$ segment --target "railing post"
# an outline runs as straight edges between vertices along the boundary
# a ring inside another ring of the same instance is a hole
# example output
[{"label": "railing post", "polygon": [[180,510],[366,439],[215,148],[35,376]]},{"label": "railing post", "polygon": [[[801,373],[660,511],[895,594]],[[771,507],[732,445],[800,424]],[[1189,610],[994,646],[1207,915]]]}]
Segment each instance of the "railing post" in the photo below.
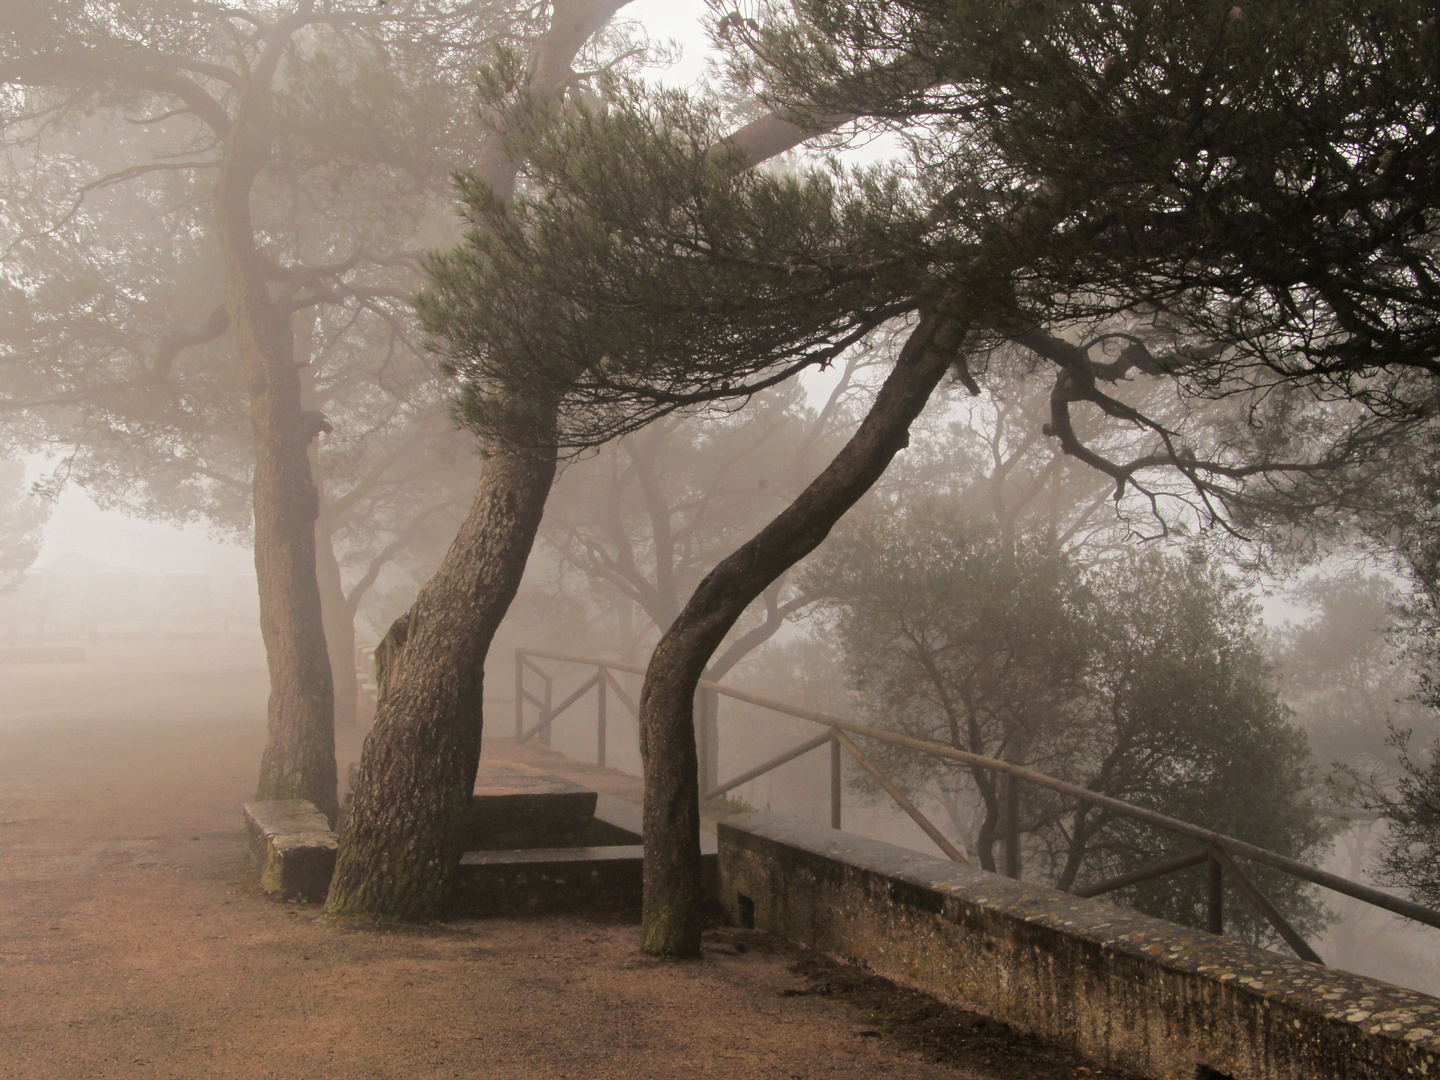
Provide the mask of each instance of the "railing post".
[{"label": "railing post", "polygon": [[1019,837],[1019,781],[1012,772],[1005,774],[1004,793],[1005,801],[1004,820],[1004,875],[1017,880],[1021,875],[1021,867]]},{"label": "railing post", "polygon": [[936,844],[952,861],[967,865],[968,860],[895,784],[876,767],[843,732],[836,728],[833,737],[840,742],[856,761]]},{"label": "railing post", "polygon": [[1219,935],[1224,933],[1223,904],[1223,887],[1222,864],[1215,856],[1212,844],[1207,860],[1207,893],[1208,909],[1207,928],[1210,933]]},{"label": "railing post", "polygon": [[[607,683],[603,677],[597,685],[597,764],[601,767],[606,767],[607,708]],[[606,669],[602,665],[599,669],[602,675],[606,673]]]},{"label": "railing post", "polygon": [[[553,677],[543,677],[544,687],[542,717],[550,714],[552,706]],[[538,734],[538,740],[542,746],[549,748],[551,744],[552,725],[546,725]]]},{"label": "railing post", "polygon": [[830,742],[830,827],[837,830],[841,828],[842,792],[842,760],[841,756],[842,746],[832,728]]},{"label": "railing post", "polygon": [[719,694],[712,690],[705,690],[704,695],[705,701],[703,733],[705,769],[702,774],[701,784],[702,790],[718,785],[719,761],[719,735],[718,726]]},{"label": "railing post", "polygon": [[705,690],[697,689],[694,696],[694,728],[697,757],[697,781],[701,792],[706,791],[715,786],[713,783],[707,783],[710,772],[709,761],[708,731],[709,727],[707,717],[709,702],[709,695]]},{"label": "railing post", "polygon": [[515,657],[515,679],[514,683],[515,705],[515,738],[517,742],[523,734],[524,708],[524,660],[522,650],[517,647]]},{"label": "railing post", "polygon": [[1324,962],[1273,904],[1235,863],[1224,849],[1217,844],[1212,847],[1214,860],[1231,879],[1233,883],[1261,914],[1279,933],[1288,946],[1302,959],[1323,966]]}]

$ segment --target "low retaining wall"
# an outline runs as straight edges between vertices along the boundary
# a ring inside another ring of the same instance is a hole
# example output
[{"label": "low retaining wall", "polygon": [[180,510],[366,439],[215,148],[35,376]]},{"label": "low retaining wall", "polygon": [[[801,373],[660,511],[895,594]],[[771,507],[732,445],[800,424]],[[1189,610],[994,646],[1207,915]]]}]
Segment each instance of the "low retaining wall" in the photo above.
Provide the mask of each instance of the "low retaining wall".
[{"label": "low retaining wall", "polygon": [[956,1004],[978,1007],[1101,1063],[1159,1080],[1396,1080],[1440,1075],[1440,999],[1320,966],[1127,911],[1098,900],[1086,900],[780,815],[755,814],[732,817],[718,825],[722,902],[735,922],[770,930]]}]

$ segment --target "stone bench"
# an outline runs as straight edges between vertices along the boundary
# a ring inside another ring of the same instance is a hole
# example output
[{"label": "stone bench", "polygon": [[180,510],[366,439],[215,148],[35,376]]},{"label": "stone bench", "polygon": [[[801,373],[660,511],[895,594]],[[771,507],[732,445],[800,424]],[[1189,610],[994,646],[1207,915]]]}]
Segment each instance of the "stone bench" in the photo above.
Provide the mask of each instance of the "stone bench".
[{"label": "stone bench", "polygon": [[339,840],[325,817],[307,800],[247,802],[243,809],[252,851],[261,869],[261,887],[267,894],[283,898],[317,902],[325,898],[335,866]]}]

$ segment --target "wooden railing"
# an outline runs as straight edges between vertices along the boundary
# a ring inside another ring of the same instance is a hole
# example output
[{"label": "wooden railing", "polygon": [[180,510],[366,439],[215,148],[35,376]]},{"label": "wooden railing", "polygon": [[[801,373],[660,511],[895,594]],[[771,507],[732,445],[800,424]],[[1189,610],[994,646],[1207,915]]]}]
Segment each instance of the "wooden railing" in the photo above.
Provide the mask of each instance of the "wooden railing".
[{"label": "wooden railing", "polygon": [[[1227,877],[1299,957],[1321,965],[1322,960],[1234,860],[1238,856],[1432,927],[1440,928],[1440,912],[1231,837],[1015,764],[794,706],[729,686],[702,680],[697,688],[825,727],[826,731],[700,794],[702,801],[716,798],[827,744],[830,748],[830,821],[832,828],[841,828],[843,749],[952,861],[967,863],[963,854],[857,746],[855,736],[1000,774],[1005,807],[1001,817],[1002,873],[1019,878],[1021,865],[1018,821],[1019,785],[1025,782],[1199,842],[1199,846],[1186,854],[1074,890],[1076,896],[1094,897],[1203,864],[1207,867],[1208,930],[1219,935],[1224,929],[1223,880]],[[515,738],[522,743],[543,734],[547,745],[550,726],[593,688],[597,694],[597,761],[606,765],[607,694],[612,691],[638,722],[638,707],[615,675],[615,671],[644,675],[644,666],[619,661],[522,648],[516,650]],[[558,704],[552,704],[555,675],[540,666],[538,660],[596,668],[596,673]],[[526,671],[534,673],[544,685],[540,697],[525,688]],[[527,701],[539,714],[528,728],[525,723]],[[701,692],[696,699],[701,708],[708,695]],[[705,761],[700,761],[700,776],[708,774]]]}]

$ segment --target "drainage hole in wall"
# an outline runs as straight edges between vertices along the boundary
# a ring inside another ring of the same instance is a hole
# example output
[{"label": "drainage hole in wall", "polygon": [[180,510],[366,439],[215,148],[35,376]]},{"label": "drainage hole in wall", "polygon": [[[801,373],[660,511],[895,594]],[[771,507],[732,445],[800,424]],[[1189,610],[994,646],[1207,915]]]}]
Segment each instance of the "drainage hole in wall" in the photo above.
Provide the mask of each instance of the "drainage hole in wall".
[{"label": "drainage hole in wall", "polygon": [[755,929],[755,907],[753,899],[743,894],[737,894],[737,905],[741,926],[747,929]]},{"label": "drainage hole in wall", "polygon": [[1230,1074],[1223,1073],[1205,1064],[1197,1064],[1196,1080],[1235,1080]]}]

